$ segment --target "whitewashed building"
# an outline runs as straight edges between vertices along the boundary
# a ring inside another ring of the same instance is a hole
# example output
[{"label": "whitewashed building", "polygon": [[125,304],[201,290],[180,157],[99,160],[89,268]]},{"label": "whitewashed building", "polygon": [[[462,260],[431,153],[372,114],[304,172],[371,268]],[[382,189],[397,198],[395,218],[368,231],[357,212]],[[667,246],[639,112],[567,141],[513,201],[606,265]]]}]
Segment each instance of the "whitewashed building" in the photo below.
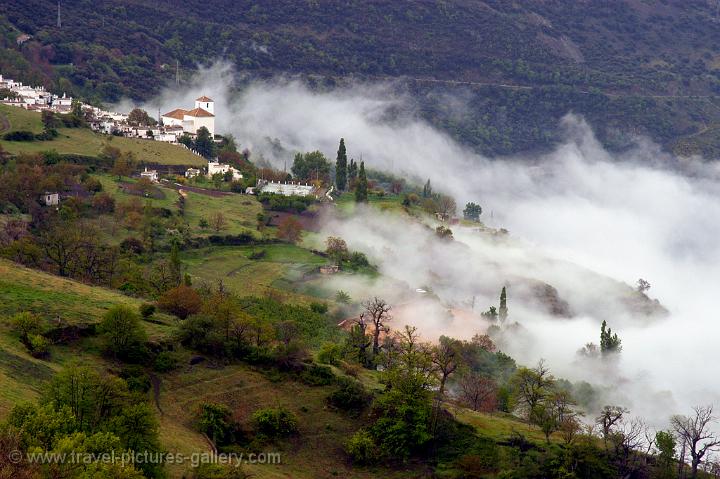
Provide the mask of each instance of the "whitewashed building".
[{"label": "whitewashed building", "polygon": [[152,182],[156,183],[159,181],[158,172],[155,170],[149,170],[145,166],[145,170],[139,174],[142,180],[144,178],[149,180]]},{"label": "whitewashed building", "polygon": [[315,189],[314,185],[289,182],[276,182],[270,181],[270,182],[259,180],[257,189],[262,193],[267,193],[278,194],[286,196],[309,196],[315,194]]},{"label": "whitewashed building", "polygon": [[213,138],[215,134],[215,126],[214,101],[206,96],[201,96],[195,100],[194,108],[190,110],[186,110],[178,108],[166,113],[161,116],[164,126],[181,126],[184,131],[194,136],[199,128],[203,127],[207,128]]},{"label": "whitewashed building", "polygon": [[222,164],[218,162],[214,161],[208,161],[208,168],[207,177],[211,179],[213,175],[218,174],[225,174],[228,172],[232,172],[233,180],[237,181],[243,179],[243,176],[241,172],[228,164]]}]

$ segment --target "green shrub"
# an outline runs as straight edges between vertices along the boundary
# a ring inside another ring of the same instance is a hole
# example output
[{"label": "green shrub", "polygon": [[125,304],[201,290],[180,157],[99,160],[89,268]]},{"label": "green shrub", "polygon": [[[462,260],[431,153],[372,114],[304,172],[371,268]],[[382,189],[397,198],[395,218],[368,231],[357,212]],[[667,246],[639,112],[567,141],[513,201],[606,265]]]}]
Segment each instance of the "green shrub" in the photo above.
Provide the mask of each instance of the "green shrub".
[{"label": "green shrub", "polygon": [[376,463],[381,459],[380,451],[369,432],[364,430],[360,430],[351,437],[345,445],[345,450],[353,462],[357,464],[367,465]]},{"label": "green shrub", "polygon": [[139,310],[141,315],[143,319],[147,319],[151,317],[155,313],[156,309],[156,305],[149,303],[144,303],[139,306]]},{"label": "green shrub", "polygon": [[326,303],[316,302],[312,302],[310,306],[310,309],[314,312],[318,313],[319,314],[323,314],[327,313],[328,309],[328,307]]},{"label": "green shrub", "polygon": [[323,386],[332,384],[336,381],[336,377],[332,370],[328,366],[312,364],[305,368],[299,376],[303,383],[313,386]]},{"label": "green shrub", "polygon": [[155,359],[153,366],[154,370],[160,372],[168,372],[173,370],[177,368],[178,362],[176,355],[169,351],[163,351],[158,353]]},{"label": "green shrub", "polygon": [[213,403],[201,403],[197,419],[198,429],[209,437],[216,446],[220,446],[230,444],[235,441],[238,430],[237,424],[233,421],[231,410],[225,405]]},{"label": "green shrub", "polygon": [[359,412],[369,405],[372,396],[359,381],[347,378],[338,378],[339,387],[328,396],[327,401],[332,406],[343,410]]},{"label": "green shrub", "polygon": [[320,348],[317,355],[317,360],[322,363],[337,366],[339,365],[342,355],[342,350],[341,346],[335,343],[329,342],[325,342]]},{"label": "green shrub", "polygon": [[33,357],[39,358],[43,358],[48,356],[49,352],[50,341],[42,335],[37,334],[35,335],[29,336],[29,341],[28,345],[30,352]]},{"label": "green shrub", "polygon": [[7,133],[3,137],[4,140],[9,141],[16,141],[27,142],[36,140],[35,134],[30,131],[18,130],[20,131],[15,131]]},{"label": "green shrub", "polygon": [[141,365],[128,365],[121,370],[120,377],[124,379],[128,387],[131,391],[135,391],[145,393],[149,391],[151,386],[150,378]]},{"label": "green shrub", "polygon": [[253,424],[257,432],[272,438],[277,437],[285,437],[297,433],[298,429],[298,421],[295,415],[291,412],[283,408],[266,408],[257,410],[253,415],[252,420]]}]

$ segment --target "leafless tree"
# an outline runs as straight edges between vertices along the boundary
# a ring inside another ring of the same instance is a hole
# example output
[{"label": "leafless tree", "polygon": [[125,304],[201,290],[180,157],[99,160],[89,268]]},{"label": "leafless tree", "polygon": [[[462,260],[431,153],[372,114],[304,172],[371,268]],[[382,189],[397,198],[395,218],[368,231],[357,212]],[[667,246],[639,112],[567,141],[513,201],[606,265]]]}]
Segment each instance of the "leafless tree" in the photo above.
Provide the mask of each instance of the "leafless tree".
[{"label": "leafless tree", "polygon": [[459,400],[468,407],[476,411],[493,408],[494,405],[497,387],[493,379],[473,372],[469,372],[461,376],[459,380]]},{"label": "leafless tree", "polygon": [[433,347],[432,354],[432,361],[436,369],[440,385],[438,392],[439,399],[443,397],[447,380],[458,368],[458,355],[455,346],[455,340],[444,337],[440,339],[439,344]]},{"label": "leafless tree", "polygon": [[610,435],[613,431],[613,428],[620,425],[624,417],[629,411],[625,408],[620,406],[606,405],[603,408],[599,416],[595,418],[595,422],[599,427],[607,448],[607,442]]},{"label": "leafless tree", "polygon": [[372,339],[373,355],[378,355],[380,351],[380,333],[389,331],[385,324],[393,318],[390,314],[391,306],[384,300],[375,296],[374,298],[363,303],[364,313],[366,316],[367,320],[371,321],[373,326]]},{"label": "leafless tree", "polygon": [[[713,415],[713,405],[707,406],[697,406],[693,408],[694,413],[692,417],[675,415],[671,419],[672,426],[679,438],[686,447],[691,459],[691,479],[697,478],[698,468],[705,456],[720,445],[720,438],[710,431],[710,426],[716,419]],[[683,456],[680,461],[684,460]]]}]

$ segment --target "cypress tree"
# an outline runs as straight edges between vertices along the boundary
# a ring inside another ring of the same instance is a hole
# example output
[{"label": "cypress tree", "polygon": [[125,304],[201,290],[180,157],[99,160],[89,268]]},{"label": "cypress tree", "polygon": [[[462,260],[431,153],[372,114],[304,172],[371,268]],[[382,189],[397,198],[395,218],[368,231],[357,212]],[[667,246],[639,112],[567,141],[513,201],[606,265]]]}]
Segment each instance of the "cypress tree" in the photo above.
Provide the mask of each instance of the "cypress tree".
[{"label": "cypress tree", "polygon": [[347,185],[347,160],[346,149],[343,137],[340,140],[339,148],[337,152],[336,167],[336,183],[338,190],[342,191],[346,189]]},{"label": "cypress tree", "polygon": [[503,322],[507,319],[508,313],[507,302],[506,287],[503,287],[500,296],[500,306],[498,311],[498,315],[501,322]]},{"label": "cypress tree", "polygon": [[348,179],[350,182],[354,181],[357,177],[358,172],[358,168],[357,163],[353,160],[355,159],[351,159],[350,162],[348,169]]},{"label": "cypress tree", "polygon": [[356,202],[368,202],[368,184],[364,166],[364,162],[361,162],[359,168],[358,179],[355,192],[355,198]]},{"label": "cypress tree", "polygon": [[430,197],[432,194],[432,189],[430,181],[430,179],[429,178],[423,188],[422,196],[426,198]]}]

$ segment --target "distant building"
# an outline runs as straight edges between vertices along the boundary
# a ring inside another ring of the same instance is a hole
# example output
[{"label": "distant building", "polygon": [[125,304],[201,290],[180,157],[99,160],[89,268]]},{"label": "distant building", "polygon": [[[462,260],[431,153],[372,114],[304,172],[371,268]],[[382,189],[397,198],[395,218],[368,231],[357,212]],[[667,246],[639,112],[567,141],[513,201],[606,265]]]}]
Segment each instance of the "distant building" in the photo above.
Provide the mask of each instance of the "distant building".
[{"label": "distant building", "polygon": [[159,181],[158,178],[158,174],[156,170],[149,170],[148,171],[147,166],[144,171],[140,173],[141,180],[143,178],[150,180],[150,181],[155,183]]},{"label": "distant building", "polygon": [[228,172],[232,172],[233,180],[240,180],[244,178],[241,172],[230,165],[212,161],[208,161],[208,168],[207,177],[210,178],[214,175],[219,173],[224,175]]},{"label": "distant building", "polygon": [[309,196],[315,193],[315,188],[313,185],[288,182],[276,182],[270,181],[270,182],[259,180],[257,187],[261,193],[269,193],[278,194],[286,196]]},{"label": "distant building", "polygon": [[195,100],[194,108],[190,110],[186,110],[179,108],[166,113],[161,116],[164,126],[181,126],[184,132],[195,135],[198,129],[202,127],[207,128],[211,136],[215,136],[215,126],[214,101],[206,96],[201,96]]},{"label": "distant building", "polygon": [[44,192],[42,200],[46,206],[55,206],[59,204],[59,193],[53,192]]},{"label": "distant building", "polygon": [[334,274],[338,272],[339,272],[339,266],[337,265],[326,265],[320,267],[319,270],[321,274],[328,275]]},{"label": "distant building", "polygon": [[193,178],[199,176],[201,172],[199,169],[194,168],[190,168],[186,170],[185,175],[186,178]]}]

